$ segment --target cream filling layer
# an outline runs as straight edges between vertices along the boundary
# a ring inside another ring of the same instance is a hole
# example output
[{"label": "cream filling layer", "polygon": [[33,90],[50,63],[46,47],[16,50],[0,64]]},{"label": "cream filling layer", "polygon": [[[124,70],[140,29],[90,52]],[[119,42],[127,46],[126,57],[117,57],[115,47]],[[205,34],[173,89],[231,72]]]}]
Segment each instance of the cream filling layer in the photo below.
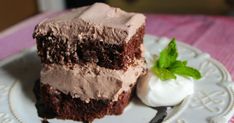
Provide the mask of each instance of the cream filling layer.
[{"label": "cream filling layer", "polygon": [[125,91],[129,90],[131,85],[134,85],[138,78],[143,72],[145,68],[145,64],[142,59],[133,65],[128,67],[127,71],[121,70],[116,70],[104,68],[93,64],[82,65],[76,64],[72,69],[67,66],[54,64],[48,65],[44,64],[41,71],[41,82],[44,84],[48,84],[53,87],[67,94],[70,93],[73,97],[78,98],[84,101],[88,102],[92,99],[103,99],[114,100],[114,101],[118,99],[118,95]]}]

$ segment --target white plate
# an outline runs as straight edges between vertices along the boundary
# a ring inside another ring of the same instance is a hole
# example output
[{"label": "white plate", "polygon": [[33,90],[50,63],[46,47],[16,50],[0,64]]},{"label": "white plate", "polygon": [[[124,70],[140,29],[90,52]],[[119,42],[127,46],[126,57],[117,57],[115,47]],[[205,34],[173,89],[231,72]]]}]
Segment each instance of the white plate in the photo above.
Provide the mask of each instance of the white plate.
[{"label": "white plate", "polygon": [[[178,41],[179,58],[188,60],[188,64],[200,70],[203,76],[201,80],[195,82],[195,94],[187,98],[179,105],[173,108],[172,110],[165,119],[164,123],[205,123],[209,122],[214,123],[223,123],[228,122],[234,112],[234,86],[232,81],[231,83],[231,77],[227,70],[218,62],[210,57],[207,53],[204,53],[197,49]],[[39,78],[40,64],[39,60],[35,52],[36,48],[30,48],[32,49],[25,50],[21,53],[17,55],[0,62],[0,123],[41,123],[41,119],[37,115],[36,109],[34,105],[35,103],[35,99],[32,90],[34,82]],[[122,115],[118,116],[107,116],[102,119],[95,120],[94,123],[147,123],[154,117],[157,111],[142,104],[136,97],[127,107]],[[157,54],[166,46],[169,41],[169,38],[157,38],[153,36],[146,35],[144,42],[146,53],[145,53],[147,61],[150,61],[153,55]],[[48,121],[51,123],[72,123],[75,121],[65,120],[67,121],[61,120],[53,119]]]}]

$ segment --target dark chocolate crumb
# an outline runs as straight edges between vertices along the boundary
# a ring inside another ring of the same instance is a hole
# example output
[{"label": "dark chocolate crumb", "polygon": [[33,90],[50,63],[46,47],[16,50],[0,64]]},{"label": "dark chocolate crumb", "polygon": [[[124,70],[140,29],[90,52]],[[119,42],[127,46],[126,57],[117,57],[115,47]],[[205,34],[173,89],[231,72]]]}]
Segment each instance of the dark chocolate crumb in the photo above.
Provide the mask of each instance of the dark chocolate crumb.
[{"label": "dark chocolate crumb", "polygon": [[42,123],[49,123],[47,119],[45,117],[42,121]]},{"label": "dark chocolate crumb", "polygon": [[83,123],[93,123],[90,121],[83,121]]}]

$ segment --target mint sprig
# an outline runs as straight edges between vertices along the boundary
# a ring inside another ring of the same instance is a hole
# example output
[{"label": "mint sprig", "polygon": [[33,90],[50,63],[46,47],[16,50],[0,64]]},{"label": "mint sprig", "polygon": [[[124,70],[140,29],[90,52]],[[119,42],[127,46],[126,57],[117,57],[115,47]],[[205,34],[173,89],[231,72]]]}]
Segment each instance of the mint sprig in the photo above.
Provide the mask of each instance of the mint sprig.
[{"label": "mint sprig", "polygon": [[160,52],[160,56],[158,62],[159,62],[158,65],[159,68],[166,68],[170,66],[171,64],[175,62],[178,55],[178,53],[176,47],[175,39],[173,38],[166,48]]},{"label": "mint sprig", "polygon": [[170,42],[167,47],[160,52],[160,56],[158,60],[156,60],[152,68],[151,69],[152,72],[156,75],[162,80],[176,79],[176,74],[179,75],[189,77],[191,77],[195,79],[200,79],[201,77],[201,75],[199,71],[194,68],[187,66],[187,61],[183,61],[177,60],[178,54],[178,52],[176,46],[176,41],[174,37]]}]

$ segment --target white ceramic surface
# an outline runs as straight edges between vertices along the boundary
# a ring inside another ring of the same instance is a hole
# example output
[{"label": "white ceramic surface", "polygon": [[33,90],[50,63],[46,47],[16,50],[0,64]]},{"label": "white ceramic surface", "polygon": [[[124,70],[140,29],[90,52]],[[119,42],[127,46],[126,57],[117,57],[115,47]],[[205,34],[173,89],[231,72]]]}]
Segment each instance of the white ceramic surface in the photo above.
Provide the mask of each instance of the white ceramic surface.
[{"label": "white ceramic surface", "polygon": [[[197,49],[178,41],[179,59],[188,60],[188,64],[200,70],[203,76],[201,80],[195,82],[195,94],[187,98],[179,105],[174,107],[169,113],[165,119],[164,123],[226,123],[232,116],[234,112],[234,85],[228,72],[220,63],[210,57],[209,54],[201,52]],[[39,78],[40,64],[39,60],[35,52],[36,51],[35,47],[30,49],[25,50],[21,53],[0,62],[0,123],[41,123],[41,119],[37,115],[36,109],[34,105],[35,103],[35,98],[32,92],[34,82]],[[103,119],[95,120],[94,123],[147,123],[154,117],[157,112],[156,110],[143,105],[136,97],[127,107],[122,115],[118,116],[107,116]],[[159,38],[147,35],[145,37],[144,43],[146,51],[145,55],[148,63],[152,62],[152,56],[157,55],[166,46],[169,41],[169,38]],[[75,123],[74,121],[53,119],[48,121],[51,123]]]}]

